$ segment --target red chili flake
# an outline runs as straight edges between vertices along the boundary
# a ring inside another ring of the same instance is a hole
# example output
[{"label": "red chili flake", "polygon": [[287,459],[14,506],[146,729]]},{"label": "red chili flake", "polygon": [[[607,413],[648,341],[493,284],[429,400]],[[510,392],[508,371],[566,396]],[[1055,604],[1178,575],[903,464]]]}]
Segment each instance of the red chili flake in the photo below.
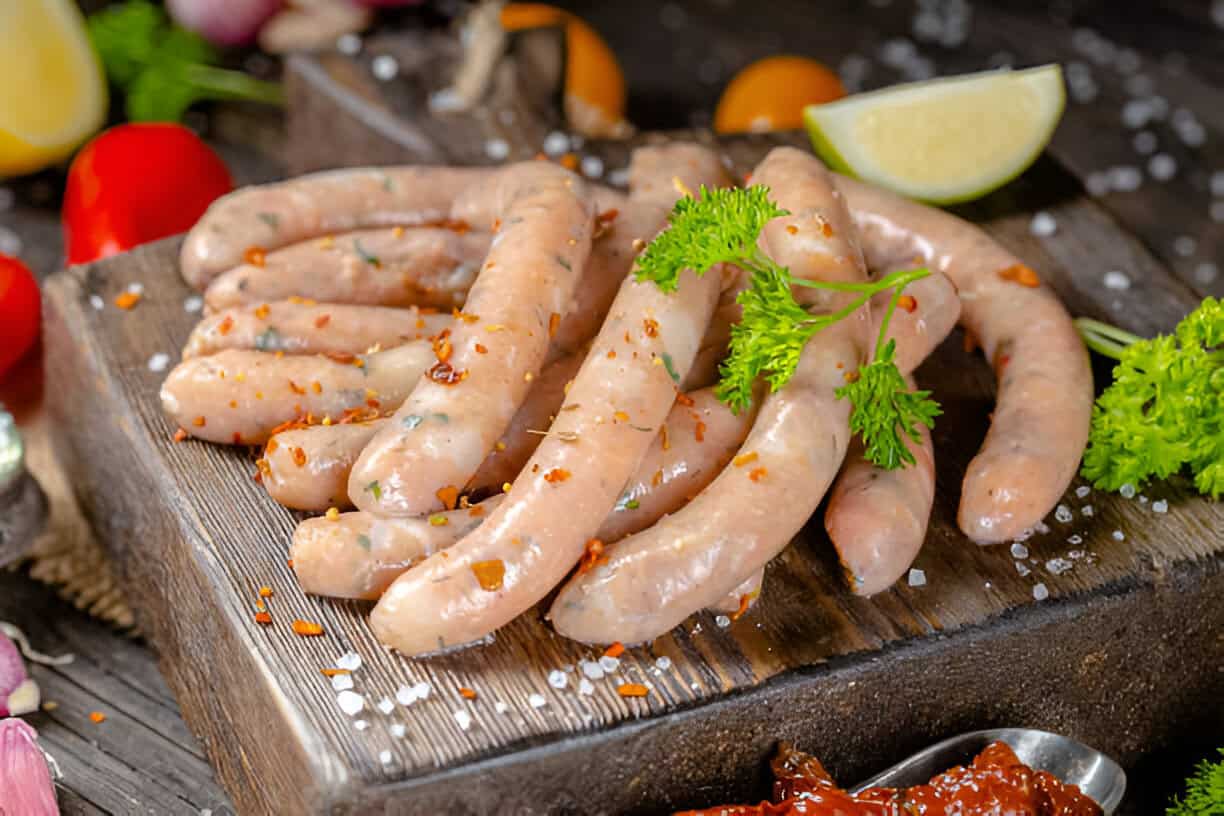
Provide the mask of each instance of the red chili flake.
[{"label": "red chili flake", "polygon": [[459,692],[463,698],[470,700],[475,700],[478,696],[476,691],[467,687],[460,687]]},{"label": "red chili flake", "polygon": [[459,371],[455,369],[448,363],[444,361],[440,361],[426,371],[426,376],[431,380],[443,385],[452,386],[457,384],[466,378],[466,371]]},{"label": "red chili flake", "polygon": [[479,321],[480,317],[478,315],[466,313],[456,307],[452,309],[452,316],[456,319],[469,324],[473,324]]},{"label": "red chili flake", "polygon": [[100,724],[106,720],[107,718],[105,714],[101,712],[97,711],[92,711],[88,716],[91,721],[96,724]]},{"label": "red chili flake", "polygon": [[242,438],[240,432],[236,431],[232,435],[232,443],[235,445],[242,445]]},{"label": "red chili flake", "polygon": [[647,696],[649,689],[644,685],[637,683],[624,683],[617,687],[617,692],[620,696],[628,698],[638,698]]},{"label": "red chili flake", "polygon": [[232,315],[226,315],[224,319],[217,325],[217,330],[220,335],[225,336],[230,332],[234,324],[234,321]]},{"label": "red chili flake", "polygon": [[695,425],[694,432],[696,441],[700,443],[704,442],[704,437],[707,426],[702,420],[698,420]]},{"label": "red chili flake", "polygon": [[329,678],[341,675],[350,675],[352,670],[337,668],[324,668],[319,671],[324,676]]},{"label": "red chili flake", "polygon": [[254,618],[255,622],[263,626],[268,626],[273,623],[272,616],[266,610],[255,614]]},{"label": "red chili flake", "polygon": [[270,311],[270,306],[266,303],[261,305],[254,310],[254,315],[259,319],[266,319]]},{"label": "red chili flake", "polygon": [[306,395],[306,389],[299,386],[292,380],[288,380],[290,390],[294,393],[300,395]]},{"label": "red chili flake", "polygon": [[261,598],[271,598],[274,593],[273,589],[269,586],[260,586],[258,593]]},{"label": "red chili flake", "polygon": [[459,495],[459,489],[453,485],[447,485],[437,490],[435,495],[443,504],[448,511],[455,509]]},{"label": "red chili flake", "polygon": [[470,567],[482,589],[486,591],[495,591],[502,586],[505,573],[505,565],[501,559],[474,562]]},{"label": "red chili flake", "polygon": [[1030,288],[1036,288],[1040,286],[1040,280],[1036,272],[1029,267],[1023,264],[1015,264],[999,271],[998,274],[1002,279],[1015,282]]},{"label": "red chili flake", "polygon": [[686,407],[692,407],[694,404],[694,400],[687,394],[683,392],[677,392],[675,400],[677,404]]},{"label": "red chili flake", "polygon": [[453,346],[449,339],[450,329],[445,329],[432,340],[432,348],[438,360],[442,363],[447,363],[453,353]]},{"label": "red chili flake", "polygon": [[295,619],[292,625],[293,631],[300,636],[309,637],[320,636],[324,634],[324,629],[320,624],[300,619]]},{"label": "red chili flake", "polygon": [[204,427],[206,424],[206,420],[204,416],[197,416],[192,420],[192,424],[197,427]]},{"label": "red chili flake", "polygon": [[645,318],[643,322],[644,332],[648,337],[654,338],[658,336],[659,325],[657,321],[651,318]]},{"label": "red chili flake", "polygon": [[172,438],[174,442],[179,443],[183,441],[188,438],[189,434],[183,428],[179,427],[176,430]]},{"label": "red chili flake", "polygon": [[612,224],[619,215],[618,209],[610,209],[596,215],[595,226],[593,232],[593,238],[597,239],[603,236],[612,228]]},{"label": "red chili flake", "polygon": [[668,426],[665,424],[661,426],[660,431],[661,444],[662,450],[666,451],[670,449],[670,443]]},{"label": "red chili flake", "polygon": [[741,454],[734,457],[733,462],[734,466],[739,467],[757,460],[758,456],[758,452],[748,452],[750,453]]},{"label": "red chili flake", "polygon": [[970,330],[966,329],[963,336],[963,349],[965,353],[971,353],[979,347],[978,341],[975,335]]},{"label": "red chili flake", "polygon": [[324,356],[333,361],[344,364],[353,364],[358,358],[353,354],[349,352],[342,352],[333,351],[329,352],[324,352]]},{"label": "red chili flake", "polygon": [[823,221],[821,229],[823,237],[829,238],[833,237],[834,231],[831,225],[828,221]]},{"label": "red chili flake", "polygon": [[322,329],[330,322],[330,314],[322,314],[315,319],[314,324],[317,329]]},{"label": "red chili flake", "polygon": [[488,350],[487,347],[480,343],[474,343],[474,349],[477,353],[482,354],[486,354]]},{"label": "red chili flake", "polygon": [[293,570],[294,568],[294,560],[291,558],[286,560],[286,562],[289,569]]},{"label": "red chili flake", "polygon": [[266,611],[266,605],[263,599],[257,599],[255,604],[257,611]]},{"label": "red chili flake", "polygon": [[578,159],[577,155],[571,152],[567,152],[560,158],[559,163],[568,170],[573,171],[578,167]]},{"label": "red chili flake", "polygon": [[620,641],[616,641],[607,648],[603,654],[607,657],[613,658],[617,658],[625,652],[625,646]]},{"label": "red chili flake", "polygon": [[798,228],[795,224],[790,224],[785,227],[788,234],[793,235],[798,234]]},{"label": "red chili flake", "polygon": [[312,381],[311,386],[311,390],[316,394],[321,394],[323,390],[320,381]]},{"label": "red chili flake", "polygon": [[299,467],[303,467],[307,462],[307,456],[303,448],[299,447],[293,447],[290,450],[294,464]]},{"label": "red chili flake", "polygon": [[662,483],[664,475],[663,470],[660,468],[652,475],[651,486],[656,488]]},{"label": "red chili flake", "polygon": [[563,482],[570,478],[570,471],[560,468],[555,468],[544,474],[544,480],[549,483],[558,483]]},{"label": "red chili flake", "polygon": [[615,350],[609,350],[607,353],[606,357],[609,359],[615,359],[617,355]]},{"label": "red chili flake", "polygon": [[480,517],[484,515],[485,511],[483,506],[479,504],[470,506],[468,511],[470,516],[475,517]]},{"label": "red chili flake", "polygon": [[917,301],[912,295],[904,294],[897,299],[897,306],[907,312],[912,313],[917,309],[918,305]]},{"label": "red chili flake", "polygon": [[605,546],[601,540],[596,538],[591,538],[586,543],[583,554],[578,567],[578,573],[581,574],[608,560],[604,554]]},{"label": "red chili flake", "polygon": [[848,383],[852,383],[857,382],[860,377],[860,373],[856,370],[854,371],[848,371],[843,374],[843,379]]},{"label": "red chili flake", "polygon": [[114,304],[119,308],[125,310],[129,310],[135,307],[141,299],[142,295],[138,292],[129,291],[125,291],[114,297]]},{"label": "red chili flake", "polygon": [[247,264],[258,267],[264,267],[266,262],[266,253],[264,249],[256,246],[252,246],[247,249],[244,254],[244,259]]},{"label": "red chili flake", "polygon": [[628,422],[630,417],[626,412],[619,410],[614,412],[613,417],[616,420],[622,422]]},{"label": "red chili flake", "polygon": [[996,375],[1001,374],[1003,370],[1009,363],[1011,358],[1010,355],[1001,348],[996,351],[994,358],[994,368],[996,372]]},{"label": "red chili flake", "polygon": [[754,482],[758,482],[767,475],[767,469],[764,467],[758,467],[750,471],[748,475],[749,479]]},{"label": "red chili flake", "polygon": [[747,612],[755,598],[759,595],[759,591],[755,591],[740,596],[738,609],[730,616],[732,621],[738,620]]}]

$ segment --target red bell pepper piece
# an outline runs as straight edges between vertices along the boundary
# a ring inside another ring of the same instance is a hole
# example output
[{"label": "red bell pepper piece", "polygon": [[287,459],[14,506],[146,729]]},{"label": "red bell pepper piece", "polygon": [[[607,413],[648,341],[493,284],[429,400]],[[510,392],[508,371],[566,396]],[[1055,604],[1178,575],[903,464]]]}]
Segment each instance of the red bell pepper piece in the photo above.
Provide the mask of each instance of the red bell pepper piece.
[{"label": "red bell pepper piece", "polygon": [[9,256],[0,254],[0,379],[34,345],[39,335],[40,321],[40,294],[38,284],[29,269],[20,261]]},{"label": "red bell pepper piece", "polygon": [[79,264],[107,257],[148,242],[186,231],[196,222],[212,201],[233,189],[232,178],[222,159],[193,132],[179,125],[167,123],[133,123],[110,128],[90,141],[75,157],[69,171],[62,212],[62,221],[68,264]]}]

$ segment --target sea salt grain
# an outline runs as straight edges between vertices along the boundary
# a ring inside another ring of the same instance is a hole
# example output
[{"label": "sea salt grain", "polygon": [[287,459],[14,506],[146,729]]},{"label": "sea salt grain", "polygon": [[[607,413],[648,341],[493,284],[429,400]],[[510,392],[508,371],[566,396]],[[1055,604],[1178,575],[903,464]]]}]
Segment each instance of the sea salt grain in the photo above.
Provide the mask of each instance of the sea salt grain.
[{"label": "sea salt grain", "polygon": [[452,712],[453,717],[461,729],[461,730],[466,731],[470,728],[472,721],[472,717],[469,712],[463,709],[459,709]]},{"label": "sea salt grain", "polygon": [[1124,291],[1130,288],[1131,282],[1128,276],[1123,272],[1116,270],[1111,270],[1106,272],[1103,278],[1103,283],[1106,288],[1117,291]]},{"label": "sea salt grain", "polygon": [[406,726],[402,723],[393,723],[389,728],[390,735],[397,739],[402,739],[406,734]]},{"label": "sea salt grain", "polygon": [[1224,200],[1218,200],[1211,203],[1209,210],[1209,217],[1215,222],[1220,223],[1224,223]]},{"label": "sea salt grain", "polygon": [[1168,507],[1168,502],[1164,500],[1157,500],[1151,503],[1153,512],[1162,514],[1167,513]]},{"label": "sea salt grain", "polygon": [[424,700],[428,698],[431,692],[431,688],[428,683],[423,681],[416,684],[413,688],[413,692],[417,699]]},{"label": "sea salt grain", "polygon": [[1158,153],[1150,158],[1147,165],[1148,173],[1157,181],[1167,181],[1171,179],[1176,175],[1177,169],[1177,164],[1174,158],[1168,154],[1164,153]]},{"label": "sea salt grain", "polygon": [[656,659],[655,664],[656,668],[661,671],[668,671],[672,666],[672,660],[667,656],[661,656]]},{"label": "sea salt grain", "polygon": [[496,713],[501,714],[506,713],[509,709],[509,705],[503,701],[495,701],[494,708]]},{"label": "sea salt grain", "polygon": [[1224,170],[1212,172],[1209,182],[1209,189],[1212,196],[1220,197],[1224,197]]},{"label": "sea salt grain", "polygon": [[546,705],[546,700],[542,694],[534,693],[528,697],[528,701],[532,708],[538,709]]},{"label": "sea salt grain", "polygon": [[165,370],[168,365],[170,358],[168,354],[159,352],[152,355],[147,364],[150,371],[155,372],[161,372]]},{"label": "sea salt grain", "polygon": [[1059,504],[1056,509],[1055,513],[1055,517],[1057,521],[1064,523],[1070,522],[1073,518],[1073,514],[1070,508],[1064,504]]},{"label": "sea salt grain", "polygon": [[1115,190],[1123,192],[1132,192],[1139,189],[1142,183],[1142,174],[1138,168],[1131,166],[1115,166],[1108,170],[1110,186]]},{"label": "sea salt grain", "polygon": [[417,698],[412,688],[405,685],[400,687],[395,694],[395,700],[404,706],[408,706],[415,702]]},{"label": "sea salt grain", "polygon": [[93,294],[89,296],[89,302],[92,308],[99,311],[103,309],[105,304],[103,299],[98,294]]},{"label": "sea salt grain", "polygon": [[1148,497],[1142,494],[1141,493],[1138,497],[1140,504],[1146,504],[1148,501]]},{"label": "sea salt grain", "polygon": [[1123,107],[1121,113],[1121,121],[1127,128],[1138,129],[1147,125],[1152,118],[1152,106],[1144,99],[1135,99],[1127,102]]},{"label": "sea salt grain", "polygon": [[568,685],[568,678],[564,671],[554,670],[548,675],[548,684],[554,688],[563,689]]},{"label": "sea salt grain", "polygon": [[1053,217],[1048,213],[1043,211],[1035,214],[1032,219],[1030,225],[1030,231],[1034,236],[1041,237],[1047,237],[1053,235],[1057,230],[1057,223]]},{"label": "sea salt grain", "polygon": [[508,143],[504,139],[496,138],[486,140],[484,147],[486,156],[495,161],[502,161],[508,157],[510,150]]},{"label": "sea salt grain", "polygon": [[1144,130],[1135,134],[1132,140],[1132,147],[1139,153],[1143,155],[1148,155],[1155,152],[1158,147],[1158,140],[1155,134],[1150,131]]},{"label": "sea salt grain", "polygon": [[607,674],[617,671],[621,661],[615,657],[604,655],[599,658],[599,667]]},{"label": "sea salt grain", "polygon": [[399,65],[395,58],[389,55],[384,54],[375,57],[371,63],[371,71],[374,77],[381,81],[389,81],[395,78],[399,72]]},{"label": "sea salt grain", "polygon": [[369,725],[368,721],[364,720],[358,720],[354,722],[354,728],[359,731],[363,731],[367,729]]},{"label": "sea salt grain", "polygon": [[1120,529],[1113,531],[1112,536],[1113,539],[1120,542],[1125,540],[1125,534]]},{"label": "sea salt grain", "polygon": [[342,669],[352,672],[360,669],[362,665],[362,659],[360,655],[353,651],[349,651],[336,660],[336,667]]},{"label": "sea salt grain", "polygon": [[729,627],[731,622],[729,617],[725,615],[718,615],[715,619],[716,625],[721,628],[725,628]]},{"label": "sea salt grain", "polygon": [[337,701],[342,711],[349,716],[353,716],[363,710],[365,706],[365,701],[362,696],[352,691],[344,690],[337,695]]},{"label": "sea salt grain", "polygon": [[386,765],[390,764],[392,761],[392,755],[391,751],[387,750],[380,751],[379,758],[381,764]]},{"label": "sea salt grain", "polygon": [[570,149],[570,142],[569,138],[565,133],[558,131],[552,131],[546,137],[542,146],[544,152],[550,156],[556,156],[564,153]]},{"label": "sea salt grain", "polygon": [[394,703],[389,697],[383,697],[378,703],[376,708],[384,714],[390,714],[394,707]]},{"label": "sea salt grain", "polygon": [[342,54],[349,56],[353,56],[359,53],[362,45],[362,41],[360,37],[353,33],[346,33],[338,38],[336,42],[336,49]]},{"label": "sea salt grain", "polygon": [[593,695],[595,688],[591,681],[584,677],[580,679],[578,686],[578,691],[580,695],[587,696]]},{"label": "sea salt grain", "polygon": [[601,680],[604,676],[604,670],[598,662],[585,660],[580,663],[581,670],[586,677],[592,680]]},{"label": "sea salt grain", "polygon": [[908,585],[912,587],[919,587],[927,584],[925,573],[923,570],[914,568],[908,572]]},{"label": "sea salt grain", "polygon": [[12,256],[19,256],[23,248],[23,243],[19,235],[14,231],[6,227],[0,226],[0,254],[4,254]]},{"label": "sea salt grain", "polygon": [[1050,528],[1044,521],[1039,521],[1034,527],[1035,531],[1040,534],[1044,535],[1050,533]]},{"label": "sea salt grain", "polygon": [[1133,498],[1136,494],[1136,489],[1134,485],[1127,483],[1119,487],[1119,492],[1122,497],[1128,499]]},{"label": "sea salt grain", "polygon": [[331,679],[331,683],[335,691],[346,691],[353,688],[354,684],[350,674],[336,674]]},{"label": "sea salt grain", "polygon": [[1108,194],[1111,189],[1111,182],[1108,173],[1102,172],[1091,172],[1085,180],[1085,186],[1086,190],[1090,195],[1099,197]]},{"label": "sea salt grain", "polygon": [[1024,544],[1018,543],[1012,543],[1010,550],[1011,554],[1014,558],[1019,559],[1027,558],[1029,555],[1029,549]]},{"label": "sea salt grain", "polygon": [[1059,575],[1072,569],[1073,565],[1069,560],[1061,558],[1048,559],[1045,565],[1046,570],[1052,574]]},{"label": "sea salt grain", "polygon": [[1150,96],[1155,90],[1155,82],[1149,75],[1143,74],[1134,74],[1126,79],[1124,86],[1125,91],[1131,96],[1142,97]]},{"label": "sea salt grain", "polygon": [[1090,486],[1085,485],[1081,485],[1076,488],[1075,493],[1076,496],[1081,499],[1086,497],[1090,494],[1091,490]]},{"label": "sea salt grain", "polygon": [[1016,561],[1015,566],[1019,575],[1022,577],[1028,576],[1031,571],[1027,565],[1020,561]]},{"label": "sea salt grain", "polygon": [[604,163],[598,156],[585,156],[581,161],[579,166],[582,173],[585,177],[595,179],[600,178],[604,172]]},{"label": "sea salt grain", "polygon": [[1197,242],[1194,237],[1187,235],[1182,235],[1175,239],[1172,246],[1175,253],[1183,257],[1189,257],[1193,255],[1197,248]]},{"label": "sea salt grain", "polygon": [[191,314],[198,313],[203,310],[204,301],[202,297],[198,295],[193,295],[186,298],[183,303],[183,307],[184,311]]},{"label": "sea salt grain", "polygon": [[1069,544],[1076,545],[1082,543],[1083,539],[1079,534],[1073,534],[1066,539]]},{"label": "sea salt grain", "polygon": [[1048,589],[1044,583],[1038,583],[1033,587],[1032,594],[1035,600],[1040,601],[1044,601],[1049,597],[1049,593]]},{"label": "sea salt grain", "polygon": [[1094,509],[1092,505],[1086,505],[1081,508],[1081,513],[1086,517],[1094,517]]},{"label": "sea salt grain", "polygon": [[1199,264],[1196,268],[1194,274],[1195,279],[1200,283],[1209,284],[1215,281],[1219,274],[1218,264],[1208,261]]}]

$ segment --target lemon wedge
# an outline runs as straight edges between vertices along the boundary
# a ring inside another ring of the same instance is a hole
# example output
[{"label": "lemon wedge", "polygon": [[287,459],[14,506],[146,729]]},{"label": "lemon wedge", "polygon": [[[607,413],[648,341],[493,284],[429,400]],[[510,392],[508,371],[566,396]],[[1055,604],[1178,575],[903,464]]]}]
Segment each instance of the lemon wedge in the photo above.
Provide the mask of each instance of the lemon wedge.
[{"label": "lemon wedge", "polygon": [[992,71],[896,86],[804,109],[804,120],[815,150],[831,167],[906,196],[937,204],[951,204],[981,197],[1010,181],[1029,167],[1049,142],[1063,112],[1066,97],[1059,65],[1049,65],[1021,71]]},{"label": "lemon wedge", "polygon": [[70,152],[103,124],[107,109],[107,90],[101,67],[87,37],[82,17],[73,0],[2,0],[0,4],[0,86],[0,177],[32,172],[66,158]]}]

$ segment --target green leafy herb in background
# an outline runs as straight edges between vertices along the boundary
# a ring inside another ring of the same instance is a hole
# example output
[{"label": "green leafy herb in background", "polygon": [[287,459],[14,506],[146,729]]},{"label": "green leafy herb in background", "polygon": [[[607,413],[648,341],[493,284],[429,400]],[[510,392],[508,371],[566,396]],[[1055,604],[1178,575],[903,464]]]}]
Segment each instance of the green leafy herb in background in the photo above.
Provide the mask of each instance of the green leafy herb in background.
[{"label": "green leafy herb in background", "polygon": [[[929,274],[927,269],[898,271],[871,283],[836,283],[795,278],[756,246],[760,231],[769,220],[789,214],[769,200],[767,187],[756,185],[740,189],[701,189],[697,197],[682,196],[669,217],[670,225],[647,246],[637,260],[636,279],[654,281],[664,292],[675,291],[682,270],[691,269],[701,275],[718,263],[734,264],[750,274],[750,285],[736,298],[742,309],[742,319],[732,326],[729,353],[721,367],[717,396],[737,412],[751,403],[757,378],[763,378],[774,392],[786,384],[795,373],[803,347],[819,331],[851,315],[878,292],[893,290],[893,296],[883,321],[873,360],[859,369],[855,380],[835,393],[852,401],[851,428],[862,436],[868,460],[889,470],[915,461],[903,438],[919,439],[918,423],[931,427],[940,410],[927,391],[910,392],[893,359],[896,344],[882,342],[904,286]],[[830,314],[813,314],[796,301],[791,287],[796,286],[853,293],[857,296],[845,307]]]},{"label": "green leafy herb in background", "polygon": [[1196,767],[1194,775],[1187,780],[1185,797],[1175,797],[1172,804],[1166,809],[1166,816],[1224,816],[1224,747],[1218,751],[1222,759],[1213,763],[1207,760],[1201,761]]},{"label": "green leafy herb in background", "polygon": [[1091,430],[1082,473],[1098,487],[1115,491],[1127,485],[1138,488],[1151,479],[1164,479],[1188,466],[1198,491],[1217,499],[1224,491],[1224,303],[1209,296],[1177,326],[1173,334],[1144,339],[1098,321],[1081,318],[1075,322],[1088,347],[1120,362],[1113,370],[1114,381],[1094,405]]},{"label": "green leafy herb in background", "polygon": [[127,0],[94,13],[88,20],[89,35],[109,78],[126,96],[126,116],[133,121],[180,121],[191,104],[206,100],[244,100],[281,104],[283,97],[280,85],[258,80],[242,72],[215,67],[220,58],[218,52],[201,37],[172,23],[161,8],[145,0]]}]

